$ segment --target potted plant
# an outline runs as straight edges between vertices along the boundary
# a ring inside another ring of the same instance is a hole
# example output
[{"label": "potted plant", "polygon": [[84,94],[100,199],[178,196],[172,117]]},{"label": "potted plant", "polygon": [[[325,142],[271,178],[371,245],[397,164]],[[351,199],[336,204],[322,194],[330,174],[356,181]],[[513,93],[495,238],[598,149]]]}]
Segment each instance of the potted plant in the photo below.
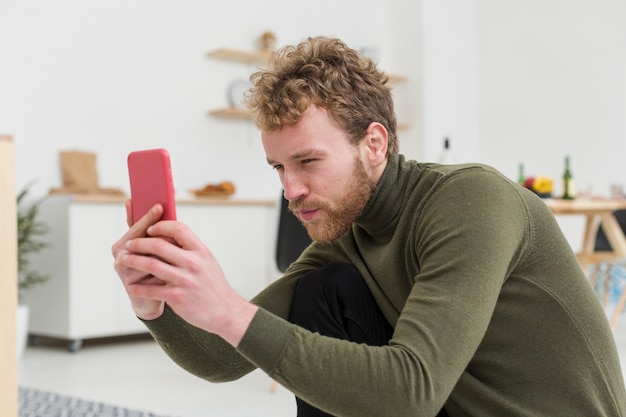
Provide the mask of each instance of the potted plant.
[{"label": "potted plant", "polygon": [[39,219],[39,211],[43,199],[39,199],[27,204],[25,199],[31,186],[27,186],[17,195],[17,226],[18,248],[18,300],[17,323],[17,350],[19,359],[25,348],[28,335],[28,327],[29,307],[21,302],[22,293],[30,287],[41,284],[49,279],[49,275],[43,273],[31,267],[31,255],[36,254],[49,245],[43,238],[48,232],[48,226]]}]

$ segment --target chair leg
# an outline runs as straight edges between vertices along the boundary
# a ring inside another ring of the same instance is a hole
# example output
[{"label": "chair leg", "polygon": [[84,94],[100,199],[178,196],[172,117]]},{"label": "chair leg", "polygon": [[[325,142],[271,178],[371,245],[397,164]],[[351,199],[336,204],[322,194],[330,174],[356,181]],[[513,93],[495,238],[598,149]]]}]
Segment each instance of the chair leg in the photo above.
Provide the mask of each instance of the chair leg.
[{"label": "chair leg", "polygon": [[270,389],[270,393],[275,393],[277,390],[280,384],[277,382],[273,380]]},{"label": "chair leg", "polygon": [[592,270],[589,276],[589,282],[595,292],[598,283],[598,279],[602,279],[604,282],[600,282],[602,289],[602,294],[598,294],[604,308],[608,305],[608,294],[610,289],[610,285],[609,274],[606,270],[604,263],[599,263],[592,266]]},{"label": "chair leg", "polygon": [[600,266],[601,265],[597,264],[591,267],[593,268],[592,272],[589,277],[589,281],[593,288],[595,285],[600,273]]},{"label": "chair leg", "polygon": [[[598,279],[600,275],[601,266],[598,264],[591,266],[592,270],[589,276],[589,282],[595,292],[596,290],[596,284]],[[601,296],[603,308],[604,307],[606,306],[604,299]]]},{"label": "chair leg", "polygon": [[611,291],[611,271],[613,266],[612,265],[608,265],[607,264],[606,269],[604,276],[604,281],[603,286],[604,284],[603,297],[603,305],[605,308],[608,306],[610,293]]},{"label": "chair leg", "polygon": [[626,290],[622,290],[619,300],[616,306],[611,319],[610,324],[612,330],[615,331],[617,324],[618,321],[623,312],[624,308],[626,304]]},{"label": "chair leg", "polygon": [[[622,263],[620,262],[605,261],[596,264],[589,278],[590,283],[595,289],[599,278],[605,281],[599,283],[602,287],[601,301],[604,308],[608,307],[611,290],[611,278],[613,269]],[[613,332],[615,331],[618,322],[626,307],[626,285],[621,291],[618,301],[612,314],[610,320],[610,326]]]}]

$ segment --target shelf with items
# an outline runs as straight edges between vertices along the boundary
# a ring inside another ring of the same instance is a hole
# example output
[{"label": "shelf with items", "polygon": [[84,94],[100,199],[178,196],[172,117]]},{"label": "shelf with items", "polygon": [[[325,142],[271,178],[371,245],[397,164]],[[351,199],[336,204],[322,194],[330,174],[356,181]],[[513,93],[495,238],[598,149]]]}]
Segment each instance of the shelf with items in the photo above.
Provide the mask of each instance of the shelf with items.
[{"label": "shelf with items", "polygon": [[[403,83],[408,81],[408,77],[404,75],[398,74],[387,74],[389,79],[389,83],[392,87],[393,88],[395,84],[398,84]],[[398,123],[397,126],[397,130],[400,131],[405,131],[410,129],[410,127],[411,127],[409,123]]]},{"label": "shelf with items", "polygon": [[[241,64],[256,64],[261,67],[267,63],[274,49],[276,38],[274,34],[270,31],[262,33],[258,40],[259,50],[244,50],[228,48],[220,48],[212,51],[207,54],[209,58]],[[246,81],[239,79],[231,82],[228,89],[228,100],[229,104],[227,107],[215,109],[208,112],[209,116],[229,119],[252,120],[252,115],[247,109],[240,105],[243,98],[244,92],[249,87]]]},{"label": "shelf with items", "polygon": [[[259,39],[262,46],[260,50],[253,51],[225,48],[220,48],[207,53],[208,58],[243,64],[252,64],[265,65],[273,51],[275,39],[274,35],[270,32],[265,32]],[[253,120],[252,114],[246,109],[233,103],[239,98],[232,96],[235,95],[239,96],[240,92],[233,92],[234,88],[229,88],[229,106],[212,110],[207,113],[212,117],[243,120],[249,121]],[[401,74],[393,74],[387,73],[389,85],[394,85],[406,82],[408,77]],[[399,123],[397,127],[398,131],[408,130],[411,126],[406,123]],[[237,83],[236,79],[233,83]]]},{"label": "shelf with items", "polygon": [[[246,120],[250,121],[254,119],[251,113],[245,109],[234,107],[226,107],[224,108],[216,109],[209,112],[210,116],[228,119],[235,119]],[[397,123],[397,131],[405,131],[410,129],[410,124],[406,123]]]}]

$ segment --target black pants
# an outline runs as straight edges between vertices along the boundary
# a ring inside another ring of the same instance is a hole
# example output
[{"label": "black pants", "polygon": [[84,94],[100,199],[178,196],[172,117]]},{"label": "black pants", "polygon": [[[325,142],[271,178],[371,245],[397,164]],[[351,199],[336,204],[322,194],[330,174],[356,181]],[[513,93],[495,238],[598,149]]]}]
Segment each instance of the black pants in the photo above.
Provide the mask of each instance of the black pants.
[{"label": "black pants", "polygon": [[[352,265],[333,263],[322,268],[310,272],[301,277],[296,287],[290,312],[289,321],[302,327],[326,336],[377,346],[387,345],[392,336],[393,329],[381,312],[363,278]],[[333,417],[318,409],[296,397],[298,417]],[[448,417],[447,413],[442,409],[436,417]]]},{"label": "black pants", "polygon": [[[352,265],[333,263],[314,271],[309,272],[300,279],[294,294],[289,321],[300,326],[323,335],[375,346],[386,345],[391,338],[393,330],[383,315],[360,274]],[[331,416],[296,397],[298,412],[298,417],[308,417]]]}]

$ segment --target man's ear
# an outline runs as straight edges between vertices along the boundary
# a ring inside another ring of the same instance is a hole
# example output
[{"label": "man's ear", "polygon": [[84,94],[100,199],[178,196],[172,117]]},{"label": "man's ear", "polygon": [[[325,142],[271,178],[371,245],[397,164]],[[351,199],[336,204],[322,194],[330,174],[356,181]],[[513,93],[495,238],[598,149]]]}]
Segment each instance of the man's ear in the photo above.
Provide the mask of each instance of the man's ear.
[{"label": "man's ear", "polygon": [[367,159],[372,167],[377,166],[386,161],[388,145],[388,133],[386,128],[381,124],[377,122],[372,122],[368,127],[364,138],[361,143],[362,151],[363,152],[362,156]]}]

